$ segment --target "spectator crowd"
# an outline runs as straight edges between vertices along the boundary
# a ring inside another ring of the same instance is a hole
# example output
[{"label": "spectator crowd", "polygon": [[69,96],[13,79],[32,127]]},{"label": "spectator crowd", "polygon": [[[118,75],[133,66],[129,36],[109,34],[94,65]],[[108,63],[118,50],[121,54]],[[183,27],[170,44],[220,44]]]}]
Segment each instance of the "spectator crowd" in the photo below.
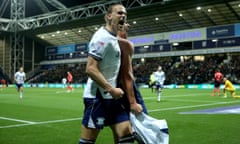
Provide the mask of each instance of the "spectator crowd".
[{"label": "spectator crowd", "polygon": [[[234,83],[240,83],[240,62],[239,64],[240,59],[239,55],[233,55],[229,56],[226,54],[218,54],[213,55],[208,55],[204,56],[204,60],[194,60],[194,56],[190,56],[186,59],[182,59],[182,60],[178,57],[166,57],[152,58],[148,58],[143,61],[140,59],[133,59],[133,70],[135,78],[137,83],[148,83],[150,76],[152,72],[157,70],[158,65],[161,65],[166,75],[166,79],[165,84],[190,84],[213,83],[213,76],[216,69],[220,69],[220,71]],[[66,77],[68,71],[72,72],[74,83],[85,83],[87,79],[87,75],[86,75],[85,70],[86,64],[84,63],[80,64],[75,64],[55,65],[32,78],[29,82],[34,83],[46,83],[44,82],[53,83],[61,83],[62,78]]]}]

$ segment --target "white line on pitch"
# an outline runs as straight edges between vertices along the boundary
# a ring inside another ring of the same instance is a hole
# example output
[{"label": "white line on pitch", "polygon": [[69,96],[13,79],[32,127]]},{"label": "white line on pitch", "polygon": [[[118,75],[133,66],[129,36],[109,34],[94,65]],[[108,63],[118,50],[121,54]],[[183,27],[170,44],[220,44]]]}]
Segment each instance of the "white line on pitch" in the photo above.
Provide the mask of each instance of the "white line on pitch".
[{"label": "white line on pitch", "polygon": [[[203,93],[199,94],[189,94],[185,95],[187,94],[183,95],[165,95],[161,97],[166,98],[179,97],[191,97],[203,95]],[[153,97],[155,96],[147,97],[145,97],[143,96],[144,101],[146,99],[156,99],[157,96]]]},{"label": "white line on pitch", "polygon": [[[204,103],[202,102],[206,103],[217,102],[215,101],[209,101],[205,100],[207,101],[201,100],[193,100],[179,99],[167,99],[171,101],[185,102],[199,102]],[[164,98],[163,101],[165,100]]]},{"label": "white line on pitch", "polygon": [[35,123],[38,124],[42,124],[55,123],[63,122],[70,121],[80,120],[83,118],[80,117],[78,118],[74,118],[66,119],[58,120],[46,121]]},{"label": "white line on pitch", "polygon": [[[217,105],[226,104],[235,103],[239,103],[239,101],[231,101],[229,102],[222,102],[207,104],[198,105],[190,106],[175,107],[169,108],[156,109],[152,110],[148,110],[148,112],[156,112],[161,111],[174,110],[183,109],[190,108],[201,107],[210,106]],[[70,121],[80,120],[83,118],[73,118],[69,119],[55,120],[49,121],[37,122],[30,124],[22,124],[12,125],[4,126],[0,126],[0,129],[3,128],[21,127],[23,126],[36,125],[44,124],[55,123],[65,122]]]},{"label": "white line on pitch", "polygon": [[160,109],[148,110],[150,112],[156,112],[160,111],[175,110],[182,109],[191,108],[200,107],[211,106],[215,105],[228,104],[235,103],[239,103],[239,101],[231,101],[229,102],[222,102],[207,104],[198,105],[188,106],[175,107],[169,108],[164,108]]},{"label": "white line on pitch", "polygon": [[50,121],[36,122],[32,123],[18,124],[14,125],[0,126],[0,130],[2,128],[6,128],[19,127],[33,125],[47,124],[52,123],[57,123],[71,121],[80,120],[83,118],[71,118],[69,119],[55,120]]},{"label": "white line on pitch", "polygon": [[36,122],[29,121],[17,119],[4,117],[0,117],[0,119],[13,121],[25,123],[30,124],[35,124]]}]

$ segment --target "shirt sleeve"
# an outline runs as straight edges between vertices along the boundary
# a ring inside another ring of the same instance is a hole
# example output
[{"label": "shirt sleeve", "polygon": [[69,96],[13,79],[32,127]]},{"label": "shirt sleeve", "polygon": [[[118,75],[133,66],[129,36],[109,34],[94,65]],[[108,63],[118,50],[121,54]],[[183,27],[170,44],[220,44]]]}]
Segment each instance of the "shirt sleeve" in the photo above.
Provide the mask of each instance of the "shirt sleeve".
[{"label": "shirt sleeve", "polygon": [[15,73],[14,77],[16,78],[18,74],[19,73]]},{"label": "shirt sleeve", "polygon": [[97,40],[95,41],[91,41],[89,44],[89,50],[88,55],[93,57],[95,59],[99,61],[100,61],[102,60],[104,56],[106,51],[105,46],[105,42],[101,40]]}]

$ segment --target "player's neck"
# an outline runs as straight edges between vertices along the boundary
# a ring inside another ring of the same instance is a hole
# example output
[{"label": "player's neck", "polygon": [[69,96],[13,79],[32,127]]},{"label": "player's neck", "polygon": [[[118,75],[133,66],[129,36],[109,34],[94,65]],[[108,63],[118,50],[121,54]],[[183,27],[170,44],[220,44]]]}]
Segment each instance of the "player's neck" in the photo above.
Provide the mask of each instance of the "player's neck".
[{"label": "player's neck", "polygon": [[115,31],[113,27],[110,25],[108,24],[104,27],[111,35],[116,36],[117,35],[117,31]]}]

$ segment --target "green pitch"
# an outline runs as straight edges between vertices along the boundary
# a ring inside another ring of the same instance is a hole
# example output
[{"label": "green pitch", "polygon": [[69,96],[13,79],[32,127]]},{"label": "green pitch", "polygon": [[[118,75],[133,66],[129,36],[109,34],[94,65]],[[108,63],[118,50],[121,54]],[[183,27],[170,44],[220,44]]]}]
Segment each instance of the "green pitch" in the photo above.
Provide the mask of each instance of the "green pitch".
[{"label": "green pitch", "polygon": [[[3,90],[0,89],[0,144],[77,144],[78,142],[81,131],[81,119],[83,110],[82,95],[83,89],[77,89],[72,93],[67,93],[65,89],[33,88],[24,88],[24,96],[22,100],[19,99],[18,94],[14,88],[8,88]],[[141,89],[141,91],[150,115],[159,119],[166,119],[168,123],[170,136],[170,144],[238,144],[240,141],[240,114],[181,114],[184,112],[191,112],[195,110],[204,110],[212,108],[217,108],[229,106],[240,106],[240,99],[216,97],[210,96],[212,90],[184,89],[165,89],[164,88],[160,104],[156,100],[156,93],[152,93],[151,89]],[[113,144],[113,140],[111,132],[107,127],[100,134],[96,144]]]}]

